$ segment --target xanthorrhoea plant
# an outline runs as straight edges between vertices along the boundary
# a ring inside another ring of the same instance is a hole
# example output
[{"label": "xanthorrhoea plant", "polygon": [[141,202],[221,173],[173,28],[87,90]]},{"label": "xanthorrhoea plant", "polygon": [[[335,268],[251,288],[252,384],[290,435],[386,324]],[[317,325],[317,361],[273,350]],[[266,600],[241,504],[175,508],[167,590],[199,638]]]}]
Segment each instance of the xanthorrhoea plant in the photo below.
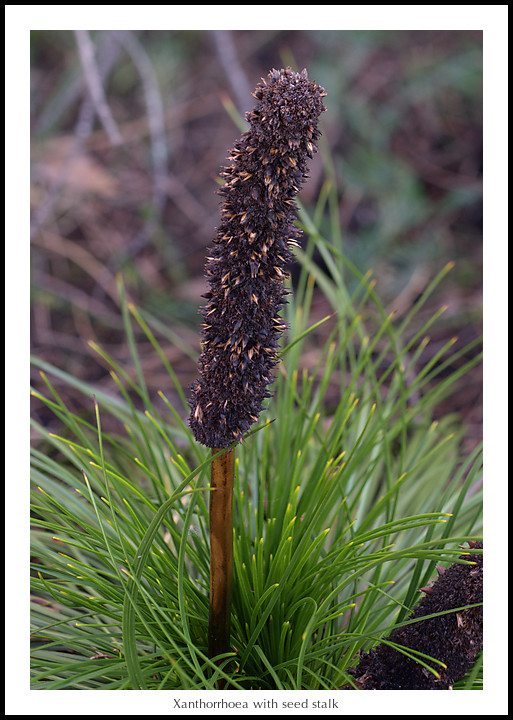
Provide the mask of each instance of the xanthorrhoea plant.
[{"label": "xanthorrhoea plant", "polygon": [[222,217],[206,267],[210,290],[205,296],[209,303],[201,310],[204,320],[202,353],[199,361],[200,379],[192,385],[190,425],[197,441],[213,449],[210,504],[210,596],[209,651],[211,657],[229,650],[229,628],[232,564],[232,531],[233,447],[219,456],[220,451],[239,441],[258,418],[264,399],[270,396],[268,389],[276,362],[279,336],[285,327],[279,315],[286,293],[283,285],[287,264],[292,258],[290,248],[300,235],[294,224],[296,210],[294,198],[307,175],[307,162],[316,149],[316,141],[320,134],[317,125],[323,106],[324,89],[308,80],[306,69],[299,74],[287,68],[270,72],[253,93],[259,103],[246,115],[251,127],[235,145],[231,153],[232,165],[224,169],[225,183],[220,192],[223,198]]}]

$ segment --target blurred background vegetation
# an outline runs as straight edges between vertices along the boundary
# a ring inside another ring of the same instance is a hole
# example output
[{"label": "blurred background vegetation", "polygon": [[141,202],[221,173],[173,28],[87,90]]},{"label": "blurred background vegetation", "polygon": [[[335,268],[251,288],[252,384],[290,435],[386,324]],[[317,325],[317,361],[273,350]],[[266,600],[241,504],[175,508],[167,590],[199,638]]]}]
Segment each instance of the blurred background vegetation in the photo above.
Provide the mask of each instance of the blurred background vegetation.
[{"label": "blurred background vegetation", "polygon": [[[122,367],[129,357],[116,287],[116,274],[121,271],[133,302],[147,313],[184,388],[195,378],[200,338],[199,304],[206,286],[203,274],[205,255],[219,221],[218,174],[243,126],[242,115],[253,106],[252,89],[274,67],[307,68],[310,78],[327,89],[327,112],[322,116],[322,141],[300,198],[307,210],[314,213],[320,229],[362,272],[372,268],[380,297],[399,319],[409,311],[435,274],[450,260],[456,265],[418,319],[419,323],[441,305],[449,307],[432,332],[426,363],[454,335],[462,348],[480,336],[482,317],[482,31],[242,31],[33,31],[31,39],[31,237],[32,341],[34,354],[75,376],[110,390],[114,385],[93,344],[101,345]],[[470,451],[481,438],[481,366],[473,369],[440,414],[459,412],[467,427],[465,444]],[[167,377],[152,346],[145,340],[139,349],[149,392],[169,391]],[[330,312],[320,294],[313,306],[314,321]],[[34,412],[42,423],[52,422],[44,407],[34,400]],[[72,391],[63,391],[74,411]]]}]

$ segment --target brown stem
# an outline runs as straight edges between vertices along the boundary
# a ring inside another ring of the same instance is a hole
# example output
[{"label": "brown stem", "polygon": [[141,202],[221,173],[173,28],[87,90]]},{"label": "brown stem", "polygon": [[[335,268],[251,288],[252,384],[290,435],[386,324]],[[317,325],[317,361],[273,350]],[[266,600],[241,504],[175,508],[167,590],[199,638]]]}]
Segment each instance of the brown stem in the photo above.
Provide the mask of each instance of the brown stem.
[{"label": "brown stem", "polygon": [[[234,469],[234,451],[233,449],[213,460],[211,467],[210,520],[210,603],[208,641],[210,658],[230,650],[230,623],[233,559],[233,542],[232,509]],[[212,455],[219,453],[218,449],[212,448]]]}]

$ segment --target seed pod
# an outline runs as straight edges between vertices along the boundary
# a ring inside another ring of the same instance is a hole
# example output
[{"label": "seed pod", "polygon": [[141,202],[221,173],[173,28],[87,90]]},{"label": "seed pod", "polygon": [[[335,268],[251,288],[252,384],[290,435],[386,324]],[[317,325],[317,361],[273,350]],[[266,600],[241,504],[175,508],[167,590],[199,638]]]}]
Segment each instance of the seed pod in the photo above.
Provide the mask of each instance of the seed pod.
[{"label": "seed pod", "polygon": [[293,257],[289,249],[300,235],[294,226],[296,208],[293,199],[307,175],[306,162],[317,148],[316,141],[320,135],[317,125],[323,106],[324,89],[308,80],[306,70],[299,74],[289,68],[270,72],[252,94],[259,102],[246,116],[251,128],[236,143],[230,155],[233,164],[222,171],[225,183],[219,192],[223,199],[221,220],[205,267],[211,291],[204,296],[208,301],[201,311],[204,319],[202,353],[199,360],[200,379],[191,386],[190,425],[197,441],[209,447],[221,449],[242,438],[259,415],[264,399],[271,396],[267,389],[273,378],[272,372],[277,360],[278,339],[284,327],[278,314],[285,301],[283,281],[286,276],[286,265]]}]

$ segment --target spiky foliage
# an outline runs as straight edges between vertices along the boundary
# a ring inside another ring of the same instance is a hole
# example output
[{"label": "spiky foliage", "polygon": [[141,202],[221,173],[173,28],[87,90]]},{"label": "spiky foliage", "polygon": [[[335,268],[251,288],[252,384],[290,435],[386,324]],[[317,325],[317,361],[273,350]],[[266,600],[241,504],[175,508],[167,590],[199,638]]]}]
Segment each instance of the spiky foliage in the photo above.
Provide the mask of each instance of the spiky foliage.
[{"label": "spiky foliage", "polygon": [[[326,249],[328,264],[338,279],[339,250],[314,232],[298,260],[315,273],[333,308],[341,308],[335,326],[320,348],[320,360],[311,374],[301,373],[301,363],[314,333],[330,319],[309,326],[309,286],[300,280],[287,308],[291,342],[284,349],[287,373],[279,374],[272,404],[275,421],[237,449],[234,502],[234,571],[232,637],[237,653],[216,664],[207,656],[209,550],[208,469],[212,462],[182,423],[181,405],[175,407],[162,392],[153,400],[141,371],[141,338],[153,346],[179,396],[181,386],[155,333],[161,323],[127,302],[122,279],[118,278],[123,322],[131,359],[128,371],[97,346],[93,346],[108,366],[117,392],[84,382],[41,360],[32,360],[42,372],[41,388],[33,394],[43,404],[45,425],[33,420],[37,439],[32,450],[32,688],[50,690],[215,690],[220,677],[239,690],[334,690],[349,682],[347,671],[359,650],[391,634],[408,615],[420,587],[427,584],[436,564],[450,565],[461,553],[456,546],[481,537],[481,447],[465,458],[461,453],[461,429],[452,416],[431,423],[433,407],[480,361],[480,354],[446,375],[460,356],[446,347],[411,384],[405,381],[411,372],[413,350],[404,326],[395,329],[366,275],[358,292],[345,303],[345,288],[309,260],[313,244]],[[483,689],[481,666],[454,689]],[[446,267],[417,301],[416,314],[448,272]],[[419,326],[419,338],[435,323],[438,313]],[[65,401],[71,390],[80,410],[73,412]],[[333,378],[345,377],[333,402]],[[390,368],[384,388],[382,368],[385,358]],[[300,211],[306,228],[314,227],[305,210]],[[95,419],[86,413],[95,395]]]},{"label": "spiky foliage", "polygon": [[308,80],[306,70],[299,74],[288,68],[269,72],[252,94],[259,102],[247,116],[250,126],[231,152],[232,165],[222,172],[226,182],[219,192],[223,198],[222,217],[206,267],[210,290],[204,297],[209,301],[203,309],[203,350],[199,362],[201,378],[192,385],[190,425],[197,440],[208,447],[224,448],[242,437],[261,412],[263,400],[270,395],[267,389],[272,380],[272,371],[277,361],[278,337],[285,327],[278,314],[286,295],[283,285],[287,264],[293,258],[288,247],[294,244],[300,234],[293,225],[296,209],[293,199],[307,175],[307,161],[316,149],[316,141],[320,134],[316,126],[323,107],[324,89]]},{"label": "spiky foliage", "polygon": [[[411,615],[410,620],[431,616],[427,619],[400,627],[393,631],[388,640],[369,653],[363,653],[358,667],[353,671],[358,688],[366,690],[378,689],[385,690],[418,689],[431,690],[448,689],[467,672],[482,650],[483,644],[483,609],[483,561],[482,554],[472,554],[466,553],[459,560],[472,560],[473,564],[454,563],[446,570],[440,567],[438,580],[430,587],[420,588],[426,594]],[[434,672],[412,658],[422,658],[428,655],[439,661]],[[471,549],[482,549],[483,544],[479,542],[469,542]],[[409,655],[399,650],[398,646],[410,650]],[[468,605],[477,605],[464,609],[460,609]],[[433,617],[437,613],[444,613]]]}]

